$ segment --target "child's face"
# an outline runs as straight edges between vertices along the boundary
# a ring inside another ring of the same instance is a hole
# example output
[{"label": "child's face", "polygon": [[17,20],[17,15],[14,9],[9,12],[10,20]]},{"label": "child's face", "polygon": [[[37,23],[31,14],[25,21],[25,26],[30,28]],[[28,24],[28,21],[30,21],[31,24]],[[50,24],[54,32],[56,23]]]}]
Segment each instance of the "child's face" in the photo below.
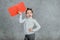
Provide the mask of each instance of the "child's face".
[{"label": "child's face", "polygon": [[28,10],[26,16],[28,18],[32,17],[32,15],[33,15],[31,10]]}]

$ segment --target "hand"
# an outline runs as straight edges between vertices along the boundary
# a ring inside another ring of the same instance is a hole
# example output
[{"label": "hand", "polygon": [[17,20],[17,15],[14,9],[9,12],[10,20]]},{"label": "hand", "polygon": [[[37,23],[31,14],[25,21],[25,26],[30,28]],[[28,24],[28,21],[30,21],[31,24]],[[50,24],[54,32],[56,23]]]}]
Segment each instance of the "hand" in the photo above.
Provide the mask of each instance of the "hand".
[{"label": "hand", "polygon": [[21,15],[23,13],[19,11],[17,12]]},{"label": "hand", "polygon": [[29,28],[29,32],[32,32],[32,28]]}]

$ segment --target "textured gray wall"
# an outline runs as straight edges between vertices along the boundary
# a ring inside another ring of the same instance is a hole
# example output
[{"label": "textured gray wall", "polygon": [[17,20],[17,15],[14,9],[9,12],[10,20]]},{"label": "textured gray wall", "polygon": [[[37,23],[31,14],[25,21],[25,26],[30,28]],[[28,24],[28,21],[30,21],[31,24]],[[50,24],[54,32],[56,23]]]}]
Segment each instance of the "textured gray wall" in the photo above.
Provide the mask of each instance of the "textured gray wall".
[{"label": "textured gray wall", "polygon": [[[9,9],[7,8],[19,2],[23,1],[25,3],[26,7],[29,7],[33,9],[34,13],[33,17],[38,21],[41,26],[41,28],[36,34],[36,40],[60,40],[60,0],[0,0],[0,40],[23,40],[24,38],[23,28],[23,24],[20,24],[19,21],[19,15],[17,15],[13,17],[10,16],[7,9]],[[24,16],[23,15],[23,17],[24,17]]]}]

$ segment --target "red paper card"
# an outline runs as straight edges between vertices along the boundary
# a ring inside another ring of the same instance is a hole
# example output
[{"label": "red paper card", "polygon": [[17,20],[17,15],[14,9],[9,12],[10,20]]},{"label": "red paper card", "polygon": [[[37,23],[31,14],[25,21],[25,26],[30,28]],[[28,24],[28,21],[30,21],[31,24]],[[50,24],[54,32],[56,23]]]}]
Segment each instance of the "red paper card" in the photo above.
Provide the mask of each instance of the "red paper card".
[{"label": "red paper card", "polygon": [[8,8],[8,10],[11,16],[14,16],[18,14],[18,11],[22,12],[26,11],[26,6],[25,8],[24,2],[21,2]]},{"label": "red paper card", "polygon": [[24,12],[26,9],[26,8],[23,2],[22,2],[18,4],[17,3],[17,7],[20,12]]}]

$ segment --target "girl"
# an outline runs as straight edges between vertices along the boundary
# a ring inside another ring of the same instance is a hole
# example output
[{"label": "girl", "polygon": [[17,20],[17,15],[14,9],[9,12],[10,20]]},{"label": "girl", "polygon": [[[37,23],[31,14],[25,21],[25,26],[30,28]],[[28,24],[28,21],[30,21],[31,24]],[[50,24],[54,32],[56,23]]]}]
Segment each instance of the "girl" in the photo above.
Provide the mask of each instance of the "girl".
[{"label": "girl", "polygon": [[[24,30],[25,36],[24,40],[35,40],[35,32],[39,30],[41,27],[38,22],[34,19],[32,18],[33,14],[33,10],[31,8],[27,8],[26,12],[25,15],[26,13],[26,18],[22,19],[22,14],[23,13],[19,12],[20,15],[19,20],[20,23],[24,23]],[[36,28],[33,29],[33,28],[35,24]]]}]

